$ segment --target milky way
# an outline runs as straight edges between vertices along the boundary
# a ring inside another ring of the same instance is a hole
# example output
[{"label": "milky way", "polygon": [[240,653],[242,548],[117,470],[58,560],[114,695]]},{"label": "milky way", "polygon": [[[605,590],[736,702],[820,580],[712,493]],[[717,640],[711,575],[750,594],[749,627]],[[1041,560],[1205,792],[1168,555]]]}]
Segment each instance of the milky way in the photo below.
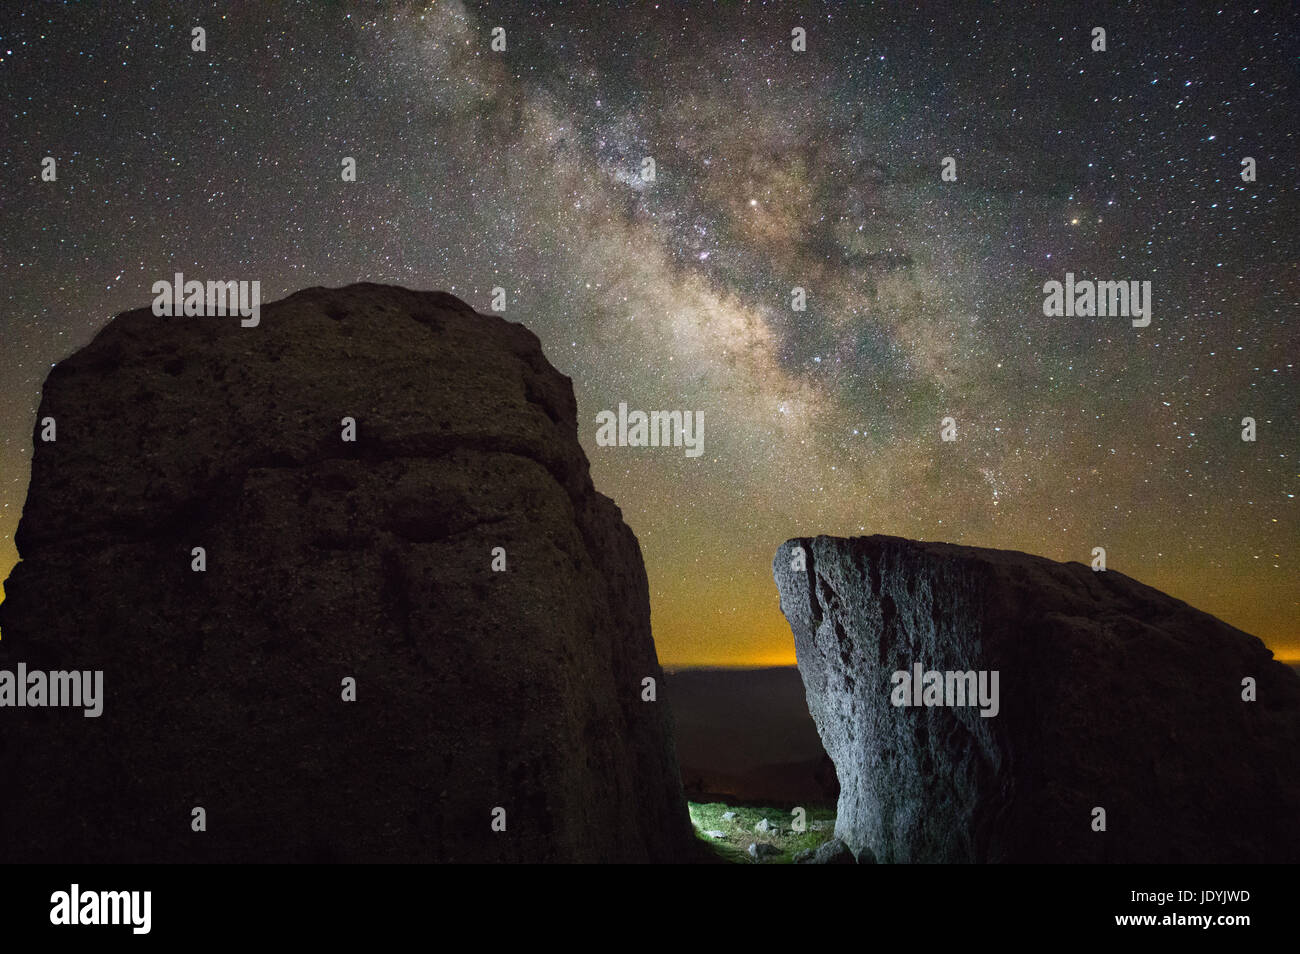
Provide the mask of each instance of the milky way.
[{"label": "milky way", "polygon": [[[792,662],[793,648],[770,575],[776,547],[791,535],[879,533],[1017,549],[1084,563],[1100,545],[1109,565],[1263,637],[1280,655],[1300,657],[1296,413],[1296,16],[1247,4],[1202,13],[1088,14],[1082,6],[951,13],[886,5],[582,5],[562,12],[537,4],[251,4],[142,4],[3,11],[0,53],[4,103],[3,314],[0,318],[0,576],[16,560],[12,539],[27,482],[35,409],[43,374],[119,311],[148,304],[151,284],[174,273],[261,280],[265,301],[308,286],[367,280],[450,290],[484,312],[503,287],[508,319],[524,322],[574,385],[595,484],[619,504],[646,554],[656,642],[665,664]],[[1118,317],[1044,317],[1043,284],[1066,275],[1153,282],[1153,323],[1144,329]],[[595,415],[619,405],[703,412],[706,453],[595,445]],[[57,158],[57,182],[40,181],[40,160]],[[357,182],[341,181],[342,157],[356,157]],[[190,50],[192,27],[207,29],[207,51]],[[792,28],[807,30],[807,52],[791,50]],[[1107,50],[1091,50],[1092,27],[1107,29]],[[1240,440],[1245,416],[1257,419],[1258,440]],[[1257,182],[1240,178],[1244,156],[1257,160]],[[940,441],[942,418],[955,419],[957,441]],[[956,182],[940,179],[943,157],[956,159]],[[505,28],[506,50],[491,49],[492,28]],[[793,288],[806,290],[807,310],[791,309]]]}]

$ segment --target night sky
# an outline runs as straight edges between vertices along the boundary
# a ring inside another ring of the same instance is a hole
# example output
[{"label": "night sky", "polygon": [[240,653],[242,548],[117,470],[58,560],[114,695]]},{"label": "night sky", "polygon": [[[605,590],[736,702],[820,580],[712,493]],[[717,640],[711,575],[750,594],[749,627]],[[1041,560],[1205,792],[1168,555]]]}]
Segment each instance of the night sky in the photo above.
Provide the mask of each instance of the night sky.
[{"label": "night sky", "polygon": [[[507,289],[506,316],[537,332],[552,363],[573,380],[595,485],[616,501],[639,538],[649,572],[655,640],[664,665],[793,663],[793,645],[770,572],[775,549],[792,535],[881,533],[1024,551],[1087,563],[1100,545],[1109,565],[1262,637],[1280,657],[1300,657],[1300,531],[1296,356],[1300,352],[1296,73],[1300,20],[1291,4],[1147,4],[1143,13],[1085,4],[776,4],[328,3],[5,3],[0,18],[0,579],[17,558],[12,540],[27,488],[35,412],[44,375],[120,311],[147,305],[160,278],[260,279],[264,303],[306,287],[368,280],[450,291],[488,312],[494,286]],[[689,459],[680,448],[597,447],[595,414],[619,406],[704,412],[704,455]],[[1152,282],[1152,324],[1137,329],[1124,317],[1044,317],[1044,281],[1075,278]],[[41,182],[42,157],[56,157],[57,182]],[[342,157],[357,158],[357,182],[341,181]],[[205,27],[207,52],[191,51],[191,27]],[[940,420],[952,416],[958,440],[940,441]],[[1244,416],[1257,419],[1258,440],[1240,439]],[[792,28],[807,30],[807,52],[791,50]],[[1245,156],[1257,160],[1257,182],[1241,181]],[[1106,52],[1091,51],[1094,26],[1106,28]],[[956,159],[956,182],[940,181],[945,156]],[[793,287],[806,288],[807,310],[791,309]],[[506,51],[490,49],[495,26],[506,28]],[[655,159],[655,181],[641,179],[642,158]]]}]

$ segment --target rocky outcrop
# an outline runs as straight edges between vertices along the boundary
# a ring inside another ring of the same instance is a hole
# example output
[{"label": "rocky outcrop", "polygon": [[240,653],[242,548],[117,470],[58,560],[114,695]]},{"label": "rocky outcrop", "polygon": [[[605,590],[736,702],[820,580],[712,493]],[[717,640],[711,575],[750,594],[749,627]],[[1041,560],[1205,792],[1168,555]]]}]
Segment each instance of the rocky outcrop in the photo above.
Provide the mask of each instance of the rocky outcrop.
[{"label": "rocky outcrop", "polygon": [[[792,628],[809,707],[841,783],[836,833],[858,856],[866,849],[882,862],[1300,862],[1300,679],[1257,639],[1123,574],[1017,553],[875,536],[849,539],[823,537],[787,541],[776,554],[774,569],[782,609]],[[945,677],[939,690],[929,671],[1000,675],[985,681],[987,705],[963,696],[970,680]],[[1244,701],[1245,680],[1254,680],[1255,701]]]},{"label": "rocky outcrop", "polygon": [[844,842],[838,838],[833,837],[814,849],[807,849],[794,859],[795,864],[855,864],[859,862]]},{"label": "rocky outcrop", "polygon": [[[579,442],[572,384],[546,362],[536,337],[521,325],[479,314],[451,295],[358,284],[339,290],[313,288],[262,308],[258,327],[242,327],[238,318],[159,318],[143,309],[118,316],[87,346],[50,370],[37,418],[56,420],[55,442],[36,441],[29,494],[17,535],[20,556],[0,608],[0,668],[104,670],[103,714],[85,719],[80,710],[0,707],[0,861],[674,861],[693,845],[649,621],[648,586],[637,541],[614,504],[594,490]],[[658,684],[658,702],[641,700],[647,677]],[[195,547],[203,547],[206,569],[195,572]],[[355,441],[345,441],[345,417],[355,420]]]}]

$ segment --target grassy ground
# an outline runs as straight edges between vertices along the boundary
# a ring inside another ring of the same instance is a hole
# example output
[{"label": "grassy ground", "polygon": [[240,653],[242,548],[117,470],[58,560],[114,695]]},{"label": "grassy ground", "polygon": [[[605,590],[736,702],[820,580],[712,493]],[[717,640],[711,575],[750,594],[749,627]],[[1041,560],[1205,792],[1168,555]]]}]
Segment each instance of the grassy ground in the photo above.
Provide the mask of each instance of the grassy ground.
[{"label": "grassy ground", "polygon": [[[802,833],[791,830],[795,819],[790,809],[765,806],[733,805],[721,802],[698,803],[688,801],[688,809],[699,840],[707,845],[721,860],[733,863],[755,863],[746,851],[751,843],[771,844],[780,849],[780,854],[761,859],[757,863],[772,864],[790,864],[801,851],[819,846],[833,835],[835,812],[833,808],[806,807],[806,829]],[[764,818],[780,828],[780,832],[760,833],[753,829]],[[725,832],[724,838],[714,838],[703,833],[709,830]],[[728,812],[736,812],[736,818],[727,821],[721,816]]]}]

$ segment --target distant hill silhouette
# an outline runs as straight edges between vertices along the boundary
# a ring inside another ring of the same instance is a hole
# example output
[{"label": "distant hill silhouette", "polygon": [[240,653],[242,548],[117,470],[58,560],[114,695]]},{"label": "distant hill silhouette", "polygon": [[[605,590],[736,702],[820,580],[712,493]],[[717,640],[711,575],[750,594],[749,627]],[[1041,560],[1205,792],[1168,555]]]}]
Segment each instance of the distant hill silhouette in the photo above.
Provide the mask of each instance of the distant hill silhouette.
[{"label": "distant hill silhouette", "polygon": [[697,800],[707,794],[727,795],[741,801],[815,804],[834,803],[838,790],[834,770],[822,746],[806,704],[803,683],[795,666],[758,669],[686,669],[668,673],[667,680],[676,727],[677,752],[687,796]]}]

